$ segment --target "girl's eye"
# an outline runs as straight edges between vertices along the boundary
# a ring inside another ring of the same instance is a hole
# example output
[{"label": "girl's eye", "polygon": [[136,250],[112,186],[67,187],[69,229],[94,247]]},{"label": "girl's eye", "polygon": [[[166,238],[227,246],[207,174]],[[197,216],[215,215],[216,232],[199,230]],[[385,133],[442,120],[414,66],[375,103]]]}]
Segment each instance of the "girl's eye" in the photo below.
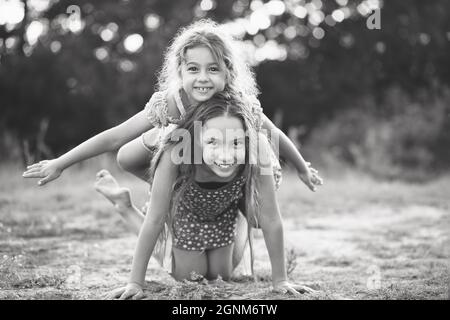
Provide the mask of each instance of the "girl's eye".
[{"label": "girl's eye", "polygon": [[191,72],[195,72],[198,71],[198,68],[193,66],[190,67],[189,66],[187,70]]},{"label": "girl's eye", "polygon": [[218,72],[221,70],[217,67],[210,67],[210,71],[214,72]]},{"label": "girl's eye", "polygon": [[234,146],[239,147],[237,146],[242,146],[244,144],[243,141],[238,140],[234,140]]},{"label": "girl's eye", "polygon": [[207,139],[207,144],[210,145],[217,145],[217,140],[213,139],[209,139],[208,141]]}]

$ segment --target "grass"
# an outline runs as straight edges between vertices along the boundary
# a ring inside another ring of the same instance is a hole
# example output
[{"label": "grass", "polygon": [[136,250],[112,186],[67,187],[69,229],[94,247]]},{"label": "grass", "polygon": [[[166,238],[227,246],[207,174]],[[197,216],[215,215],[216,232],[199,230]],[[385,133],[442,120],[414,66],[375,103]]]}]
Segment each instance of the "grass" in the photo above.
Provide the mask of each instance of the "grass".
[{"label": "grass", "polygon": [[[448,190],[450,186],[450,175],[425,183],[415,184],[398,181],[377,181],[367,176],[350,172],[343,175],[324,174],[325,184],[318,192],[312,193],[292,174],[286,173],[278,197],[284,222],[287,254],[290,280],[308,285],[319,291],[315,294],[302,295],[301,299],[447,299],[449,293],[450,223]],[[128,231],[109,203],[94,191],[92,186],[96,171],[104,167],[109,168],[122,185],[130,187],[135,201],[141,206],[147,198],[147,185],[120,171],[107,157],[68,169],[58,180],[39,188],[34,181],[21,178],[22,169],[13,165],[0,165],[0,285],[0,299],[97,299],[110,290],[125,283],[129,273],[136,237]],[[148,267],[146,292],[148,299],[294,299],[294,296],[282,295],[270,291],[270,266],[261,231],[255,231],[255,244],[257,281],[244,274],[241,266],[230,283],[219,281],[209,284],[173,281],[152,259]]]}]

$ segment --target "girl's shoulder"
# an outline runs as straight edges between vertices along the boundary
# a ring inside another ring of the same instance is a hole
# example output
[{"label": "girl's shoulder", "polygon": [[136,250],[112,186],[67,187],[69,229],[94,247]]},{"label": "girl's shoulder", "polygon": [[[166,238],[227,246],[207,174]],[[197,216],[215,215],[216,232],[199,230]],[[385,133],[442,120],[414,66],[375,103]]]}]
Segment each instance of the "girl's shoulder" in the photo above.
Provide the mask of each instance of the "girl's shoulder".
[{"label": "girl's shoulder", "polygon": [[162,127],[174,123],[174,124],[178,123],[181,119],[184,113],[184,109],[182,105],[180,106],[177,98],[175,94],[172,94],[167,91],[157,91],[152,95],[150,99],[145,106],[145,110],[147,117],[152,124],[156,127]]}]

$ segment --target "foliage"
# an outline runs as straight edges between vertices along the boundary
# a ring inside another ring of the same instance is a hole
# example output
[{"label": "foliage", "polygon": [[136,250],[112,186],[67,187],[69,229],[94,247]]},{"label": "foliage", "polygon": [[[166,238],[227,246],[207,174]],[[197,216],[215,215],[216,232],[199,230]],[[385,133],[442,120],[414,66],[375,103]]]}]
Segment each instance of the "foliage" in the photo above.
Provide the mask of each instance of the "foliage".
[{"label": "foliage", "polygon": [[[240,37],[255,50],[262,50],[267,43],[275,43],[287,53],[275,60],[263,59],[254,66],[262,93],[260,99],[267,116],[277,119],[277,123],[285,132],[291,127],[302,126],[302,141],[309,142],[310,138],[318,139],[324,124],[339,115],[344,122],[343,114],[366,126],[369,141],[380,141],[385,138],[376,135],[400,124],[407,128],[428,124],[436,130],[426,134],[428,140],[406,133],[408,129],[402,129],[400,135],[420,140],[409,144],[424,146],[417,149],[406,147],[392,151],[390,146],[386,152],[395,154],[387,166],[414,166],[411,161],[424,167],[448,162],[449,156],[444,147],[449,141],[446,111],[436,105],[446,104],[446,95],[438,92],[449,88],[450,76],[448,17],[450,2],[443,0],[423,1],[417,0],[405,1],[397,0],[383,1],[381,12],[381,29],[369,30],[366,26],[367,15],[358,14],[358,6],[368,2],[364,0],[334,1],[283,0],[283,13],[270,16],[270,25],[252,32],[247,29]],[[210,9],[201,9],[202,0],[100,1],[79,0],[75,3],[81,8],[81,21],[85,26],[74,31],[67,24],[67,9],[74,1],[51,1],[47,9],[37,13],[26,0],[22,0],[25,6],[25,19],[13,27],[0,24],[0,91],[2,110],[0,147],[11,151],[1,154],[2,158],[17,156],[17,147],[25,162],[52,157],[68,150],[94,134],[123,121],[143,108],[153,91],[165,48],[179,27],[205,16],[226,23],[250,21],[258,6],[278,1],[236,0],[213,1]],[[40,21],[49,28],[33,45],[27,39],[26,32],[33,21]],[[291,9],[300,6],[304,8],[314,6],[326,19],[319,23],[313,21],[311,12],[301,18]],[[142,35],[143,46],[134,52],[126,51],[123,40],[132,33]],[[330,23],[330,14],[341,9],[351,10],[352,14],[339,23]],[[401,107],[388,98],[390,92],[398,92],[411,108]],[[365,142],[363,153],[380,154],[376,149],[380,142]],[[327,145],[334,144],[333,136],[324,132],[320,139]],[[343,160],[356,164],[353,156],[343,156]],[[350,137],[345,150],[354,149]],[[329,129],[334,126],[338,129],[343,123],[329,123]],[[428,101],[437,106],[428,113]],[[347,135],[362,138],[356,130]],[[361,109],[360,101],[370,101]],[[15,38],[14,45],[5,45]]]}]

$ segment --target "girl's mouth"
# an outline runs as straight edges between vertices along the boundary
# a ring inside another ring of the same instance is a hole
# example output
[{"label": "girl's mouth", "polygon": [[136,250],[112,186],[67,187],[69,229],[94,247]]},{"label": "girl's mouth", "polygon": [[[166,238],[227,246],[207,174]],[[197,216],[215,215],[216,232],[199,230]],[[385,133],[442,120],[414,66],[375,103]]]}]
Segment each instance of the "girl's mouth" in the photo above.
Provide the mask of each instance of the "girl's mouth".
[{"label": "girl's mouth", "polygon": [[198,91],[200,93],[204,94],[208,92],[210,90],[212,90],[212,87],[194,87],[194,89]]},{"label": "girl's mouth", "polygon": [[234,167],[234,163],[228,164],[223,164],[225,163],[220,164],[216,162],[214,162],[214,164],[222,169],[227,169],[232,167],[233,165]]}]

